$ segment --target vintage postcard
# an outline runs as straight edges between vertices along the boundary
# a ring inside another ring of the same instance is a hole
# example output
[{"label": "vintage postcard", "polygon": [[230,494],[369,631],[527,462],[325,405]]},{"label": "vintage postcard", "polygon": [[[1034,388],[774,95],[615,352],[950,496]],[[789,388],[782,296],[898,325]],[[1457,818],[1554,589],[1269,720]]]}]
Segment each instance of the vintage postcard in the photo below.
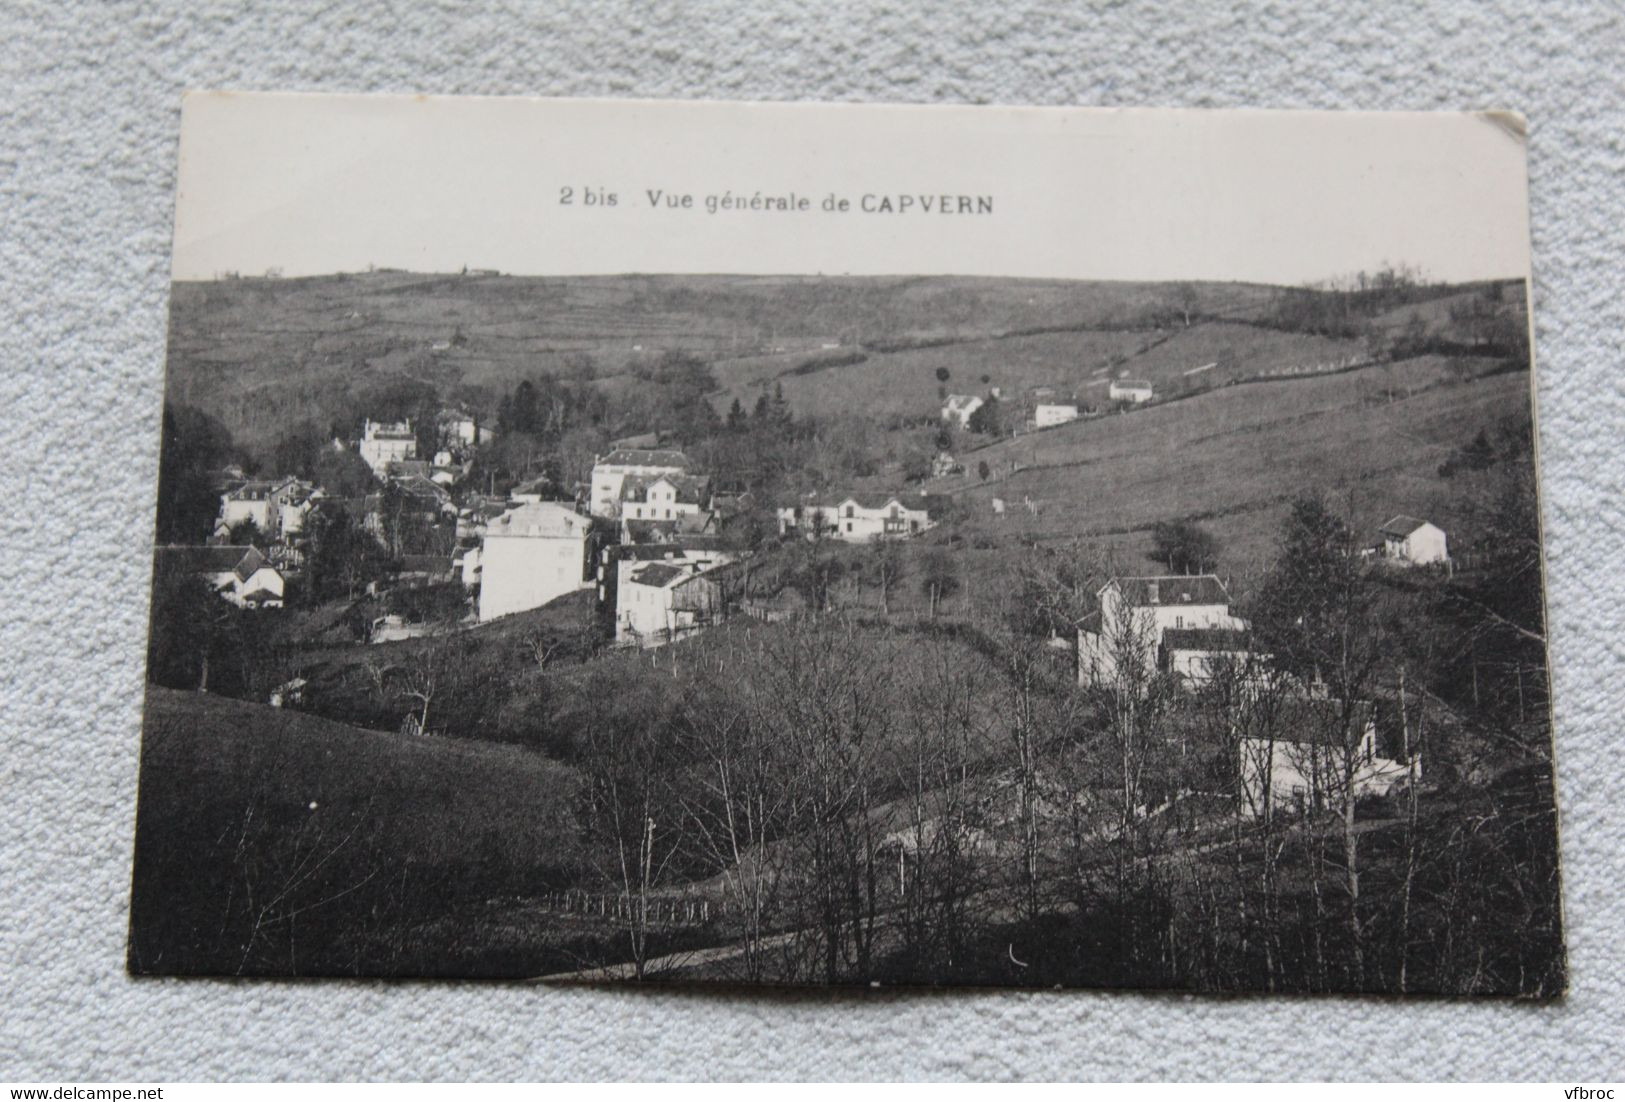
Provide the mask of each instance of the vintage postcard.
[{"label": "vintage postcard", "polygon": [[1206,991],[1556,996],[1566,990],[1533,412],[1525,146],[1522,120],[1505,115],[1165,111],[220,94],[189,95],[183,108],[129,954],[135,974],[470,977],[699,983],[1068,986]]}]

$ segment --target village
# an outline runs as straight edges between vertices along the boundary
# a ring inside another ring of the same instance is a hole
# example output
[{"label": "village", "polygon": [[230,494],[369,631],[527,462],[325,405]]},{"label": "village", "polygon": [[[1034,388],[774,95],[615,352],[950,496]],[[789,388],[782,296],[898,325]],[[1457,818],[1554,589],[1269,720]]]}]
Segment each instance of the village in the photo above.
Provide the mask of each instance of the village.
[{"label": "village", "polygon": [[[1359,488],[1299,481],[1277,463],[1223,484],[1268,508],[1266,526],[1223,504],[1181,452],[1216,409],[1244,409],[1277,439],[1301,447],[1292,403],[1334,395],[1344,426],[1502,387],[1490,356],[1448,371],[1400,346],[1295,360],[1153,354],[1156,368],[1028,363],[1016,376],[905,348],[919,397],[902,413],[802,412],[804,370],[731,391],[691,354],[631,349],[654,413],[607,414],[595,383],[536,377],[478,403],[407,389],[260,453],[252,471],[206,422],[175,415],[177,436],[203,440],[161,485],[160,532],[197,534],[156,547],[152,668],[160,716],[231,701],[242,730],[288,730],[263,752],[296,753],[359,735],[358,760],[519,748],[501,783],[537,786],[504,816],[537,799],[556,815],[492,841],[506,868],[436,897],[447,905],[470,889],[529,934],[478,951],[560,973],[570,955],[623,975],[839,979],[862,975],[937,975],[947,952],[964,978],[1028,979],[986,939],[1027,937],[1055,922],[1113,922],[1131,944],[1055,967],[1066,980],[1141,982],[1178,966],[1168,939],[1211,939],[1227,967],[1286,983],[1313,958],[1311,986],[1349,983],[1379,953],[1373,885],[1394,886],[1394,845],[1411,854],[1409,877],[1449,875],[1415,847],[1528,763],[1494,740],[1536,738],[1544,686],[1520,590],[1503,588],[1527,572],[1527,514],[1505,512],[1530,446],[1516,419],[1453,420],[1431,449],[1426,478]],[[1238,892],[1272,940],[1241,937],[1207,909]],[[1134,468],[1170,471],[1121,500],[1111,496],[1142,440],[1161,448]],[[868,370],[833,339],[799,352],[819,370]],[[451,846],[462,795],[439,794],[448,830],[425,845]],[[329,785],[409,782],[386,771],[337,774]],[[1184,336],[1179,324],[1133,341],[1145,350]],[[378,861],[398,862],[400,841],[379,843]],[[298,838],[266,833],[271,852]],[[1219,439],[1252,434],[1241,419]]]}]

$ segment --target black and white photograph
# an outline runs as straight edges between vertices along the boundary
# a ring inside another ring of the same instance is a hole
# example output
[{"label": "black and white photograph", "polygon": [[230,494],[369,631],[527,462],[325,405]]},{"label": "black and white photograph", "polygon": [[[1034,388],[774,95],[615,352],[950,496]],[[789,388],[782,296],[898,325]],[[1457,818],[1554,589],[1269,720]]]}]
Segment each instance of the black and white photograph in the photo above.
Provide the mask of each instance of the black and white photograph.
[{"label": "black and white photograph", "polygon": [[1513,115],[826,106],[200,93],[183,110],[128,952],[136,976],[392,977],[668,984],[1116,988],[1231,994],[1560,997],[1567,989],[1535,429],[1524,123]]}]

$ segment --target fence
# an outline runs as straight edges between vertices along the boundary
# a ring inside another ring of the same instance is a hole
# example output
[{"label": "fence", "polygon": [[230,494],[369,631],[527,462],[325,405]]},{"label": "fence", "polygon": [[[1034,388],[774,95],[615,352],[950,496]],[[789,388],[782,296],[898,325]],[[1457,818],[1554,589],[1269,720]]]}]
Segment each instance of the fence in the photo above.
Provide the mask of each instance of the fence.
[{"label": "fence", "polygon": [[[689,897],[637,897],[624,894],[601,894],[572,890],[548,893],[537,900],[543,910],[549,913],[623,923],[640,922],[652,926],[700,926],[709,923],[714,915],[710,899]],[[715,911],[720,918],[720,907]]]}]

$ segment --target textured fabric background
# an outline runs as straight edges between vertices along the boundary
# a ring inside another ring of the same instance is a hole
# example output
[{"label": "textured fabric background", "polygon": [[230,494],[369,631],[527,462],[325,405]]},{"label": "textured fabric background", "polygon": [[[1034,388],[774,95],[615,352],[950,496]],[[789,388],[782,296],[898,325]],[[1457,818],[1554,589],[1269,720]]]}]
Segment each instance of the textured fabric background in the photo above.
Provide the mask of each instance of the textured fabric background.
[{"label": "textured fabric background", "polygon": [[[1625,17],[1617,3],[1393,4],[1028,6],[822,5],[762,0],[734,5],[491,5],[263,2],[249,9],[206,4],[13,3],[0,9],[0,220],[0,481],[0,748],[0,1079],[683,1077],[1625,1077],[1621,732],[1622,472],[1625,209]],[[1354,1000],[1204,999],[1080,993],[762,995],[364,983],[131,982],[123,968],[179,100],[185,87],[731,98],[1359,108],[1518,108],[1530,118],[1539,398],[1572,995],[1560,1005]]]}]

